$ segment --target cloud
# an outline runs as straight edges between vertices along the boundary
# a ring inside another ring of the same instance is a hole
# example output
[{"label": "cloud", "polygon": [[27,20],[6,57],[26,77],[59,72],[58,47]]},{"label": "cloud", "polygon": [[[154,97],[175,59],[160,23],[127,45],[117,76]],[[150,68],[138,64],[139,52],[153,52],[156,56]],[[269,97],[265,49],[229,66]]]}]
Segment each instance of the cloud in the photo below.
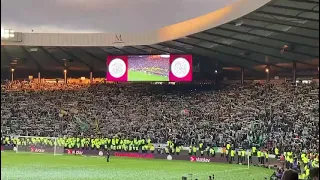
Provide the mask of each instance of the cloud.
[{"label": "cloud", "polygon": [[31,31],[31,29],[37,32],[126,32],[143,32],[155,30],[160,28],[194,18],[214,11],[238,0],[1,0],[1,26],[7,27],[19,31]]}]

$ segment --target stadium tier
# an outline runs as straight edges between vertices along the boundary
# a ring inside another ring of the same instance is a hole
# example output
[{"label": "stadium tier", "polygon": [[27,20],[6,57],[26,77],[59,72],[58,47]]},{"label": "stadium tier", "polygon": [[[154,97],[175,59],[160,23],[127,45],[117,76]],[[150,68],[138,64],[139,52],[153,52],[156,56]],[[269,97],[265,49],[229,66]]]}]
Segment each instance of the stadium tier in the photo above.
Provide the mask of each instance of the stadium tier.
[{"label": "stadium tier", "polygon": [[[109,148],[114,156],[149,158],[167,158],[170,154],[172,159],[189,160],[194,157],[194,161],[215,162],[225,162],[245,164],[262,164],[282,167],[281,163],[275,158],[286,153],[293,153],[290,156],[286,155],[286,161],[291,163],[291,167],[298,160],[302,161],[299,167],[303,165],[318,166],[318,153],[319,127],[317,123],[319,116],[319,86],[315,84],[309,85],[292,85],[288,84],[278,85],[266,84],[232,85],[224,88],[219,91],[192,91],[186,92],[174,90],[174,85],[118,84],[98,84],[89,86],[85,84],[62,84],[58,87],[54,84],[22,84],[10,82],[3,87],[1,95],[2,133],[8,135],[2,137],[2,145],[6,148],[16,147],[16,153],[29,152],[59,154],[69,153],[88,155],[106,154]],[[49,139],[45,137],[57,137]]]},{"label": "stadium tier", "polygon": [[146,33],[63,33],[17,32],[12,29],[2,29],[1,37],[1,179],[27,179],[96,180],[104,179],[117,180],[127,179],[138,180],[202,180],[209,179],[228,180],[232,179],[247,180],[271,179],[276,180],[319,180],[319,0],[239,0],[206,15]]}]

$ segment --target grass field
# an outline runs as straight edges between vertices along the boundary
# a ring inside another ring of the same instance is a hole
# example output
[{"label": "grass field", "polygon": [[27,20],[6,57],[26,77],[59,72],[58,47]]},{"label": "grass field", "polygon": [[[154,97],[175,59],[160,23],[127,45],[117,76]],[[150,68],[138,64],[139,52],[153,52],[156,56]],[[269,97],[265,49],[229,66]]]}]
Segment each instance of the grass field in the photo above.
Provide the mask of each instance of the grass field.
[{"label": "grass field", "polygon": [[270,177],[272,173],[272,170],[256,167],[251,167],[248,170],[246,166],[238,165],[233,165],[221,163],[206,163],[182,161],[174,161],[150,159],[140,159],[117,157],[111,157],[111,161],[107,163],[105,158],[101,157],[90,157],[70,155],[65,155],[41,154],[2,152],[1,155],[1,179],[6,180],[52,180],[50,179],[67,180],[122,180],[126,179],[133,180],[180,180],[183,175],[193,174],[193,180],[197,178],[200,180],[207,180],[209,175],[215,174],[215,180],[264,180],[265,177]]},{"label": "grass field", "polygon": [[129,70],[128,73],[128,81],[169,81],[168,75],[167,77],[153,74],[150,74],[138,71]]}]

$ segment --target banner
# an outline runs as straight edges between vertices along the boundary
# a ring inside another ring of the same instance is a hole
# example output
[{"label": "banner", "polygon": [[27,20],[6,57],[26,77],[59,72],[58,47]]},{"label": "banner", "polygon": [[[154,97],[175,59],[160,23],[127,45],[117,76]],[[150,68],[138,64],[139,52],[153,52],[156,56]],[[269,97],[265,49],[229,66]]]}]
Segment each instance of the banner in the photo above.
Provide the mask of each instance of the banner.
[{"label": "banner", "polygon": [[41,153],[47,152],[46,151],[46,150],[42,148],[30,147],[30,152]]},{"label": "banner", "polygon": [[64,148],[64,153],[67,154],[82,155],[100,156],[102,156],[104,153],[101,151],[94,149],[90,150],[92,149],[77,149],[79,148],[72,149],[66,148],[65,150]]},{"label": "banner", "polygon": [[66,149],[65,148],[64,153],[68,154],[72,154],[81,155],[85,152],[81,150],[67,149]]},{"label": "banner", "polygon": [[13,150],[13,146],[1,146],[1,151],[12,150]]},{"label": "banner", "polygon": [[[186,152],[188,151],[181,151],[179,155],[173,154],[170,155],[157,153],[149,153],[127,152],[117,152],[111,151],[110,154],[112,156],[122,157],[139,158],[154,159],[181,160],[189,161],[194,162],[203,162],[207,163],[218,162],[224,162],[224,164],[227,160],[226,157],[222,157],[221,158],[220,153],[217,153],[215,157],[207,156],[208,155],[200,156],[191,156]],[[66,148],[63,153],[61,150],[61,153],[68,154],[92,156],[102,156],[108,153],[105,152],[107,151],[102,150],[90,149],[76,149],[78,148],[72,149]],[[49,148],[47,147],[23,146],[19,146],[19,151],[17,152],[22,152],[45,153],[53,153],[54,149],[53,147]],[[269,160],[268,164],[272,165],[271,164],[280,166],[280,162],[277,158],[272,158],[270,154],[269,156]],[[1,151],[13,150],[13,146],[1,146]],[[252,159],[252,163],[250,164],[260,164],[257,157],[253,155]],[[236,163],[237,161],[238,156],[236,156],[235,159],[236,160],[232,163]],[[245,157],[245,162],[247,162],[247,157]]]},{"label": "banner", "polygon": [[114,152],[114,154],[112,155],[120,157],[125,157],[140,158],[146,158],[150,159],[154,158],[154,154],[146,153],[138,153],[132,152],[134,153],[122,152]]},{"label": "banner", "polygon": [[225,158],[220,156],[221,155],[214,157],[205,156],[201,157],[197,156],[183,155],[173,155],[159,154],[155,154],[154,157],[155,159],[159,159],[176,160],[182,160],[194,162],[204,162],[208,163],[215,162],[226,162],[226,160]]},{"label": "banner", "polygon": [[201,157],[191,156],[190,159],[191,162],[207,162],[207,163],[211,161],[210,157],[206,158],[207,157]]},{"label": "banner", "polygon": [[[100,150],[96,150],[76,149],[65,149],[64,153],[67,154],[85,155],[98,156],[102,156],[105,154],[107,154],[106,151]],[[123,157],[140,158],[145,158],[150,159],[154,158],[154,154],[148,153],[129,152],[128,152],[111,152],[110,155],[112,156]]]}]

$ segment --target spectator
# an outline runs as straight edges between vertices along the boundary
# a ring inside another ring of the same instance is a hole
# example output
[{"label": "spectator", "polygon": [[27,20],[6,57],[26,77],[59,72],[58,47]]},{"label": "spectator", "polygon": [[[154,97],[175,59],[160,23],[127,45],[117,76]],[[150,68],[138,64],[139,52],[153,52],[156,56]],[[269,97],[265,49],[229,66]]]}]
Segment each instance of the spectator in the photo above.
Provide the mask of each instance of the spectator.
[{"label": "spectator", "polygon": [[282,152],[291,149],[297,153],[309,151],[318,152],[319,132],[319,86],[314,84],[297,86],[288,84],[276,85],[269,84],[263,85],[258,84],[238,85],[227,86],[218,91],[202,91],[201,89],[189,91],[177,91],[175,86],[168,85],[124,84],[99,84],[90,86],[77,84],[43,83],[12,82],[2,85],[1,94],[1,133],[6,134],[37,136],[76,136],[81,135],[89,137],[98,135],[108,137],[118,136],[125,137],[144,137],[149,138],[155,143],[165,143],[169,140],[185,146],[202,143],[225,147],[226,143],[230,142],[235,147],[249,148],[255,146],[272,151],[275,146]]},{"label": "spectator", "polygon": [[298,180],[299,179],[298,176],[298,172],[297,172],[293,170],[286,170],[283,175],[281,179],[282,180]]},{"label": "spectator", "polygon": [[310,170],[310,179],[313,180],[319,180],[319,168],[317,167],[318,168],[314,168]]}]

